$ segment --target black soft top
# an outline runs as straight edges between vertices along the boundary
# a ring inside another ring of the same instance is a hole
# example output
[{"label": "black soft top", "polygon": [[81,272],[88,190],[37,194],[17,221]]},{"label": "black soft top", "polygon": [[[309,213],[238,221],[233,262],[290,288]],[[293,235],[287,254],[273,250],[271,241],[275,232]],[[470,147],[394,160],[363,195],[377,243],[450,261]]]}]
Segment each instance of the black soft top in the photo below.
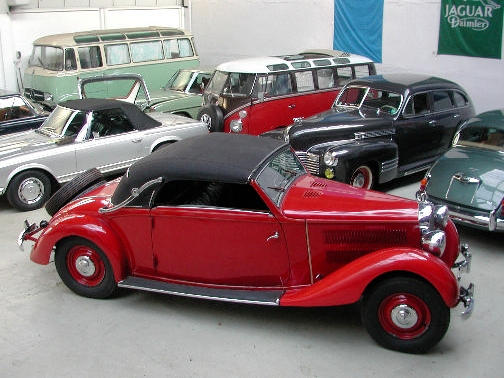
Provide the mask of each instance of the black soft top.
[{"label": "black soft top", "polygon": [[288,144],[275,139],[249,135],[218,133],[211,134],[185,139],[163,148],[140,160],[131,166],[127,175],[122,178],[112,197],[112,204],[119,204],[130,196],[132,188],[139,188],[148,181],[161,177],[166,181],[181,180],[195,180],[244,184],[248,182],[262,162],[263,162],[277,150]]},{"label": "black soft top", "polygon": [[108,99],[99,99],[92,98],[86,99],[70,100],[59,103],[59,106],[85,112],[92,111],[96,111],[120,108],[126,115],[135,128],[139,130],[144,130],[160,126],[162,123],[150,117],[139,109],[136,105],[123,101]]}]

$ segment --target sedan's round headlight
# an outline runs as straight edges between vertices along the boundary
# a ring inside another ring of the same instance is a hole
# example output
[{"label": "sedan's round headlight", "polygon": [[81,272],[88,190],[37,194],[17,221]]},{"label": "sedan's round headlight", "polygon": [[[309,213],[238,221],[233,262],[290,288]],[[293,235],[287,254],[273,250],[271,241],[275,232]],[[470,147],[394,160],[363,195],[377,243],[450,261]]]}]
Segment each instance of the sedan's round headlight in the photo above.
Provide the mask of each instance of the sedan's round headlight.
[{"label": "sedan's round headlight", "polygon": [[327,151],[324,155],[323,160],[326,166],[336,166],[338,162],[337,153],[334,151]]},{"label": "sedan's round headlight", "polygon": [[435,231],[431,231],[427,232],[422,235],[422,248],[427,251],[435,255],[440,256],[443,254],[446,246],[446,236],[444,232],[439,230]]}]

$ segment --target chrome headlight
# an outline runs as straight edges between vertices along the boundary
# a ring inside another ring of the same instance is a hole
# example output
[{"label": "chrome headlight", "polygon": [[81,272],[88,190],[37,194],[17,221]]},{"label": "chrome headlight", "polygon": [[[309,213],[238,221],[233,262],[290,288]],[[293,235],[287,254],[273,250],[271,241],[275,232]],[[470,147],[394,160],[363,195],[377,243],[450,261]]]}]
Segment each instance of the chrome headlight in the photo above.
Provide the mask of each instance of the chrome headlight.
[{"label": "chrome headlight", "polygon": [[434,209],[434,223],[439,227],[443,229],[445,229],[449,219],[449,212],[447,207],[445,206],[436,206]]},{"label": "chrome headlight", "polygon": [[242,120],[240,119],[236,120],[232,120],[230,123],[230,127],[231,131],[237,133],[241,132],[243,127]]},{"label": "chrome headlight", "polygon": [[430,231],[426,232],[422,235],[422,248],[427,251],[438,256],[442,256],[444,252],[446,245],[446,236],[444,232],[439,230],[434,231]]},{"label": "chrome headlight", "polygon": [[418,220],[421,227],[425,227],[428,228],[430,227],[431,217],[434,211],[434,207],[431,203],[427,202],[420,202],[419,205],[418,216]]},{"label": "chrome headlight", "polygon": [[328,151],[324,154],[323,158],[324,164],[328,166],[336,166],[338,163],[337,151]]}]

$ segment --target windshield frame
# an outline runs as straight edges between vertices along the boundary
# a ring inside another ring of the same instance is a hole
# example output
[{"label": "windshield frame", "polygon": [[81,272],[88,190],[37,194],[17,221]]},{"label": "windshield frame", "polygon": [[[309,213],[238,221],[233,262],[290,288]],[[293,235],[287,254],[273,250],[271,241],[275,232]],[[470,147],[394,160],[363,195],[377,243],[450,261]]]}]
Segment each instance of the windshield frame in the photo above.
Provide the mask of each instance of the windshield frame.
[{"label": "windshield frame", "polygon": [[[74,109],[66,108],[61,106],[57,106],[49,115],[39,128],[36,130],[41,134],[49,136],[53,138],[58,138],[60,139],[65,137],[65,133],[68,126],[75,116],[79,111]],[[57,127],[49,127],[49,123],[57,122],[61,124],[61,120],[56,118],[59,114],[58,113],[66,114],[65,120],[63,124]],[[57,119],[54,121],[55,118]]]},{"label": "windshield frame", "polygon": [[[343,88],[338,94],[331,108],[337,108],[339,107],[355,109],[367,108],[368,109],[375,110],[378,114],[382,114],[397,118],[401,112],[404,101],[404,97],[402,93],[376,88],[370,86],[358,85],[348,85]],[[394,113],[389,113],[380,110],[382,107],[378,108],[364,104],[371,90],[397,95],[400,99],[399,103]],[[364,89],[364,94],[358,104],[343,104],[339,103],[340,99],[345,93],[348,90],[355,89]]]},{"label": "windshield frame", "polygon": [[[34,45],[28,63],[28,67],[37,67],[51,71],[59,72],[64,70],[64,51],[63,47],[58,46],[40,45]],[[42,56],[46,54],[42,52],[46,49],[52,49],[60,51],[60,65],[56,66],[47,65],[42,59]],[[40,48],[40,56],[36,56],[36,50]]]},{"label": "windshield frame", "polygon": [[[276,207],[280,208],[282,202],[291,185],[299,177],[308,173],[290,146],[286,146],[276,151],[266,159],[258,173],[254,175],[254,181],[261,190]],[[268,180],[279,179],[281,175],[279,171],[271,167],[274,163],[279,164],[275,159],[281,159],[281,155],[286,155],[293,158],[291,163],[295,163],[296,167],[278,167],[286,173],[290,173],[291,174],[286,176],[279,182],[273,181],[268,183]],[[272,171],[276,172],[278,175],[274,177],[273,176],[265,177],[268,168]]]}]

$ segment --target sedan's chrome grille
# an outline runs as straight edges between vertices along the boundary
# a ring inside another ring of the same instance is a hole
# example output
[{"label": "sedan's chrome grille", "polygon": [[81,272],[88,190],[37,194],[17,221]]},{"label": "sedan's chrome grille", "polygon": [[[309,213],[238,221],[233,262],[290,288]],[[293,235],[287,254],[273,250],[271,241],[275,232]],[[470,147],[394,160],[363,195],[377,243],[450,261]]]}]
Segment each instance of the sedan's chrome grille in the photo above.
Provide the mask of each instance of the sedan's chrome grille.
[{"label": "sedan's chrome grille", "polygon": [[319,175],[320,170],[319,169],[319,155],[308,153],[301,151],[296,151],[297,156],[301,162],[309,172],[315,175]]}]

